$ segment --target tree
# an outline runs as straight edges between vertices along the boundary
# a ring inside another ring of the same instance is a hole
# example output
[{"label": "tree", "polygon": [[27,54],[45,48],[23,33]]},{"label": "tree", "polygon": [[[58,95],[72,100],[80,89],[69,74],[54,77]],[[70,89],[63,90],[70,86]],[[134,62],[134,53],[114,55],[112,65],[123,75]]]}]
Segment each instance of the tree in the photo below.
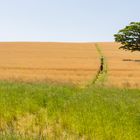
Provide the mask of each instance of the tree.
[{"label": "tree", "polygon": [[120,42],[122,45],[120,48],[120,49],[129,50],[133,52],[134,51],[140,51],[140,22],[131,22],[130,24],[123,29],[119,30],[118,34],[116,34],[114,35],[115,39],[116,42]]}]

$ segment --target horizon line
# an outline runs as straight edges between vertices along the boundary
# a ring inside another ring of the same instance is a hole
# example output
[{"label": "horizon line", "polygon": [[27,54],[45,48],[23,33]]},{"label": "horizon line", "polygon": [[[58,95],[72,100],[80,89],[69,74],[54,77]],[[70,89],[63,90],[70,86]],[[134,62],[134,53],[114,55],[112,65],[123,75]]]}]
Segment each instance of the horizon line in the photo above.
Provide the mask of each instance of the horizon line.
[{"label": "horizon line", "polygon": [[0,43],[99,43],[97,42],[103,43],[101,42],[105,43],[103,42],[107,43],[112,42],[116,42],[114,41],[0,41]]}]

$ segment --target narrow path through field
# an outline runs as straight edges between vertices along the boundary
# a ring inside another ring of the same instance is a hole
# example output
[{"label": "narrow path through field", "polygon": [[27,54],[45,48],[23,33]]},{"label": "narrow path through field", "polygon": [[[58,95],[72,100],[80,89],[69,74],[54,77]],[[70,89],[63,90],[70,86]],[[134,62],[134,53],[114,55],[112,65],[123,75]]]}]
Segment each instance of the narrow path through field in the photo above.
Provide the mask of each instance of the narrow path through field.
[{"label": "narrow path through field", "polygon": [[107,73],[107,64],[106,59],[103,54],[101,49],[97,43],[95,44],[94,44],[99,54],[100,60],[100,66],[95,78],[92,83],[92,85],[104,85],[105,79],[106,81]]}]

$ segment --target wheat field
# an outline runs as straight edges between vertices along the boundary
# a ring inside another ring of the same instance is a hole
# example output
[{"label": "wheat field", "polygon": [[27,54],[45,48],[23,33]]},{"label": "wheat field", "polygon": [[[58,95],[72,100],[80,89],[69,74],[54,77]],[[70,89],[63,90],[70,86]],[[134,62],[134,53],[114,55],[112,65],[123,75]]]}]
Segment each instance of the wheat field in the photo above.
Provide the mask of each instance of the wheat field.
[{"label": "wheat field", "polygon": [[126,51],[119,49],[120,44],[116,43],[112,43],[108,42],[110,43],[98,43],[102,51],[104,56],[106,57],[107,61],[108,71],[107,80],[106,84],[112,86],[122,87],[129,88],[136,88],[140,87],[140,52],[132,52]]},{"label": "wheat field", "polygon": [[9,80],[32,81],[58,81],[63,83],[86,84],[92,81],[94,77],[97,73],[100,63],[99,58],[99,56],[95,47],[92,43],[31,43],[25,42],[15,43],[8,42],[10,43],[0,43],[0,79],[3,80]]},{"label": "wheat field", "polygon": [[[100,67],[100,55],[96,47],[95,43],[55,43],[23,42],[11,42],[7,43],[0,43],[0,80],[6,80],[29,81],[51,81],[56,82],[73,84],[80,85],[85,85],[91,83],[96,76]],[[107,61],[107,76],[106,80],[104,84],[107,86],[125,87],[134,88],[140,87],[140,52],[133,52],[125,51],[118,49],[120,45],[116,43],[110,42],[103,42],[101,43],[97,43],[103,55]]]}]

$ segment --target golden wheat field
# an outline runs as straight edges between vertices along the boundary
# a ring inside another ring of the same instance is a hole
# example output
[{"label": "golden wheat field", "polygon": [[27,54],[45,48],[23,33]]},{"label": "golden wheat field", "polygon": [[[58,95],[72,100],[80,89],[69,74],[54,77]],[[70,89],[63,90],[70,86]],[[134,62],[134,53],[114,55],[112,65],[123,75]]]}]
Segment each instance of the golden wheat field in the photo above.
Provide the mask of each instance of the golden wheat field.
[{"label": "golden wheat field", "polygon": [[16,43],[12,42],[14,43],[8,42],[10,43],[0,43],[0,79],[3,80],[9,80],[32,81],[57,81],[66,83],[83,84],[87,84],[87,83],[92,81],[94,77],[97,73],[100,63],[99,58],[99,56],[95,47],[92,43],[30,43],[24,42]]},{"label": "golden wheat field", "polygon": [[120,44],[114,43],[98,43],[104,55],[107,59],[108,71],[107,77],[107,81],[106,84],[111,86],[124,87],[129,87],[129,88],[133,87],[135,88],[140,87],[140,52],[132,52],[126,51],[119,49]]},{"label": "golden wheat field", "polygon": [[[93,81],[93,80],[97,74],[100,67],[100,56],[94,43],[55,43],[23,42],[11,42],[7,43],[0,43],[0,80],[8,80],[31,81],[53,81],[65,83],[71,83],[79,85],[85,85]],[[117,49],[121,44],[111,43],[97,43],[106,59],[107,67],[107,74],[106,78],[105,85],[109,86],[126,87],[140,87],[140,52],[133,52],[133,53],[126,51]]]}]

